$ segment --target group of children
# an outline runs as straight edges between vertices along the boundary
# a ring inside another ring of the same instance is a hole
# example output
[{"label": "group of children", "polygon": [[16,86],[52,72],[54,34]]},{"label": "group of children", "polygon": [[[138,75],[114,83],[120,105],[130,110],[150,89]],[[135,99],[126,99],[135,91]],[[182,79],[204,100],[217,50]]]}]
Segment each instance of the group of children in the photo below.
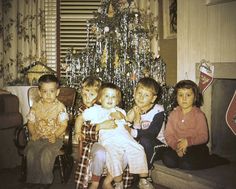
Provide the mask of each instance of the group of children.
[{"label": "group of children", "polygon": [[[120,189],[127,188],[131,186],[134,175],[139,175],[139,188],[144,189],[154,189],[151,178],[152,160],[156,145],[164,145],[168,146],[162,152],[160,157],[165,165],[172,168],[195,169],[203,168],[204,163],[204,159],[209,153],[206,144],[208,140],[208,131],[206,119],[203,112],[198,108],[202,105],[203,99],[198,87],[195,83],[189,80],[185,80],[181,81],[176,84],[174,93],[175,97],[175,109],[170,113],[166,126],[164,122],[164,110],[163,106],[156,103],[161,94],[161,87],[153,78],[145,77],[139,80],[134,90],[134,106],[126,113],[119,105],[122,99],[122,93],[118,86],[112,83],[103,83],[99,78],[92,76],[83,79],[81,93],[82,101],[75,124],[75,135],[82,147],[79,161],[75,174],[76,189],[97,189],[102,176],[105,176],[102,188],[107,189]],[[49,187],[53,179],[52,171],[55,158],[62,144],[62,136],[67,126],[68,116],[63,105],[56,98],[59,93],[59,88],[58,81],[54,75],[44,75],[39,80],[39,92],[41,99],[38,103],[34,104],[30,111],[28,118],[28,124],[30,133],[32,137],[25,151],[27,158],[27,182],[37,184],[42,182],[44,188]]]}]

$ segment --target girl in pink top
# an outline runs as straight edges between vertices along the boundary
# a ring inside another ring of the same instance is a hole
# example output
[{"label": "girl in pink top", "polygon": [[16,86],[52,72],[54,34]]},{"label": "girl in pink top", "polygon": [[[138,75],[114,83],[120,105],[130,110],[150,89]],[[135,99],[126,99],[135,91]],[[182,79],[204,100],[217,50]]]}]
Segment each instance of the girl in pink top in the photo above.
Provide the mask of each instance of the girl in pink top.
[{"label": "girl in pink top", "polygon": [[182,80],[176,84],[174,93],[175,97],[175,108],[169,115],[164,135],[169,148],[164,152],[163,157],[163,162],[167,167],[174,168],[189,169],[189,170],[205,168],[206,159],[209,155],[209,151],[206,145],[208,141],[208,131],[207,122],[204,113],[200,109],[200,107],[203,103],[203,98],[201,93],[197,85],[193,81],[189,80]]}]

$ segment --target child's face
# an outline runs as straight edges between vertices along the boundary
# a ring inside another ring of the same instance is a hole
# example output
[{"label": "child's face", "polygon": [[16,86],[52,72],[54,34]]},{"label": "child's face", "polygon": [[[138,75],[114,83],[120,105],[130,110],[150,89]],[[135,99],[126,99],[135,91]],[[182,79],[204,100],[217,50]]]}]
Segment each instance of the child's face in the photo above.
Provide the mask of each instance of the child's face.
[{"label": "child's face", "polygon": [[97,89],[94,87],[83,87],[82,90],[81,94],[83,103],[86,107],[90,107],[95,103],[97,95],[98,95]]},{"label": "child's face", "polygon": [[103,108],[108,109],[113,108],[117,105],[119,100],[118,93],[115,89],[108,88],[104,88],[102,91],[102,93],[100,97],[99,101],[101,104]]},{"label": "child's face", "polygon": [[194,93],[192,89],[182,88],[184,89],[178,89],[177,94],[177,100],[178,104],[182,109],[182,110],[186,111],[191,110],[194,103],[195,97]]},{"label": "child's face", "polygon": [[60,91],[57,87],[57,84],[54,82],[51,82],[47,83],[43,83],[40,88],[39,90],[39,94],[41,98],[42,98],[44,103],[51,103],[55,101]]},{"label": "child's face", "polygon": [[142,86],[138,86],[135,90],[134,92],[134,96],[135,104],[140,108],[144,110],[147,109],[149,109],[155,101],[157,97],[156,94],[153,93],[153,91],[146,87]]}]

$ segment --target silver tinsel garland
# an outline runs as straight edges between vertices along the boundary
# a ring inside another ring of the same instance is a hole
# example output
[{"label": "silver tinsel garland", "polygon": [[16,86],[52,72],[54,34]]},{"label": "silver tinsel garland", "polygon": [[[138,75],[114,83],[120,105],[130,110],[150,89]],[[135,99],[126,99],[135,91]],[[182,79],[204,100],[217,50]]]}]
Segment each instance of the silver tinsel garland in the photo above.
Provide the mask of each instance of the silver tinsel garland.
[{"label": "silver tinsel garland", "polygon": [[[95,18],[90,20],[87,24],[87,45],[85,50],[76,54],[73,49],[69,49],[62,66],[65,72],[65,80],[67,85],[77,88],[79,91],[81,88],[81,82],[86,76],[95,75],[101,78],[105,82],[111,82],[117,84],[121,89],[123,93],[124,107],[125,109],[129,109],[132,105],[133,94],[133,90],[139,79],[143,77],[152,77],[166,89],[165,81],[166,73],[166,66],[161,58],[154,58],[152,53],[150,51],[150,34],[148,30],[143,27],[141,15],[139,12],[135,12],[128,7],[121,8],[118,4],[113,4],[117,1],[104,1],[100,10],[96,13]],[[113,7],[113,15],[107,11],[111,4]],[[90,42],[95,38],[95,43]],[[167,99],[165,95],[163,95],[162,100],[163,98]]]}]

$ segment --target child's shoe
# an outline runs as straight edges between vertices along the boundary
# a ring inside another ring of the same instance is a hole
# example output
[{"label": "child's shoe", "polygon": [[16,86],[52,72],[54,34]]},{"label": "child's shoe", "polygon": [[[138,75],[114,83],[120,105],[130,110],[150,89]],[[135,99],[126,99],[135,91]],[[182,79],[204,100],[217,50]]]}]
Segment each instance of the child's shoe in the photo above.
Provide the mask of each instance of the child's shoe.
[{"label": "child's shoe", "polygon": [[153,181],[151,177],[147,177],[147,180],[151,183],[153,183]]},{"label": "child's shoe", "polygon": [[147,180],[147,179],[141,178],[143,179],[140,179],[138,187],[141,189],[154,189],[153,185],[151,184],[152,183]]},{"label": "child's shoe", "polygon": [[123,189],[123,182],[118,182],[114,184],[114,189]]}]

